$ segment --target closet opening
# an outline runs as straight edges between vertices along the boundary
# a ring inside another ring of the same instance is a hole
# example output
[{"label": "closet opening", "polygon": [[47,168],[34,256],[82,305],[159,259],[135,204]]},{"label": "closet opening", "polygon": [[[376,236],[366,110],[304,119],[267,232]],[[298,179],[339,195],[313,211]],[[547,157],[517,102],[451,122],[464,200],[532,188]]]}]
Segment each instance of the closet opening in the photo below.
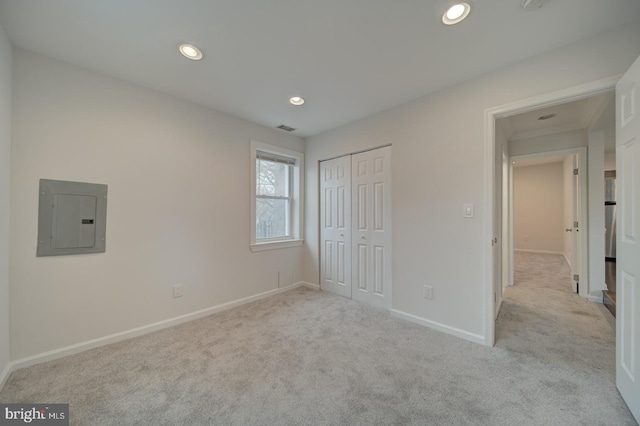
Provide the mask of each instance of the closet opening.
[{"label": "closet opening", "polygon": [[392,280],[391,197],[391,145],[362,152],[350,154],[320,162],[319,172],[320,192],[320,283],[321,289],[375,306],[391,310]]}]

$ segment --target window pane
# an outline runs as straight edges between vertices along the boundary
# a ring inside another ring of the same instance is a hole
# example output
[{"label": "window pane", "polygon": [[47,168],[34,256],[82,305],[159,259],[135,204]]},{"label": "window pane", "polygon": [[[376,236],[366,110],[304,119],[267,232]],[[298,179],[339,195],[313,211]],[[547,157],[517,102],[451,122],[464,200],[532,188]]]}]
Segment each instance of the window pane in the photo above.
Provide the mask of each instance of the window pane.
[{"label": "window pane", "polygon": [[290,236],[289,227],[289,200],[271,199],[266,199],[256,198],[256,239],[260,239],[284,237]]},{"label": "window pane", "polygon": [[289,197],[289,171],[292,166],[283,163],[258,159],[256,161],[256,195],[277,196]]}]

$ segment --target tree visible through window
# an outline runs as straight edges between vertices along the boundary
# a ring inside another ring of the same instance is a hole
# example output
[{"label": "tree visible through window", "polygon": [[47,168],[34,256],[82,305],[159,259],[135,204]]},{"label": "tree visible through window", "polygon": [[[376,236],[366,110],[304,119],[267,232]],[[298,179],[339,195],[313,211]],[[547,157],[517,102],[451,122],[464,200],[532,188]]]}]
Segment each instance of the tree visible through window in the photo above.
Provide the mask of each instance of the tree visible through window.
[{"label": "tree visible through window", "polygon": [[256,240],[292,238],[291,226],[292,204],[292,171],[295,159],[258,151],[256,157]]}]

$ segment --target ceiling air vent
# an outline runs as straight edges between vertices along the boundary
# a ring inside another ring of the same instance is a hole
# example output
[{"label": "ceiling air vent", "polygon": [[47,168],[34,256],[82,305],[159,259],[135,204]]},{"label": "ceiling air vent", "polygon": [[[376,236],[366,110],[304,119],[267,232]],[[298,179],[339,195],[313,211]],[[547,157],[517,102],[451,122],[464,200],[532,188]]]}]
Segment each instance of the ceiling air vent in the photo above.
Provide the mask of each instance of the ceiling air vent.
[{"label": "ceiling air vent", "polygon": [[523,0],[523,6],[525,10],[535,10],[540,8],[550,0]]},{"label": "ceiling air vent", "polygon": [[296,130],[296,129],[283,124],[280,125],[275,128],[288,132],[292,132]]}]

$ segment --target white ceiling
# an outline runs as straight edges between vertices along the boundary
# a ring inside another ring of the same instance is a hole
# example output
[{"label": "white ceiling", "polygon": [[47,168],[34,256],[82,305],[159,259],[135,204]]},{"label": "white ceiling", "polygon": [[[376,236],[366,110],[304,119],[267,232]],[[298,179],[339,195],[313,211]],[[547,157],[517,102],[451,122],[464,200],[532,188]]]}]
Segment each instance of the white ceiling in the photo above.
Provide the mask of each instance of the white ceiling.
[{"label": "white ceiling", "polygon": [[[301,136],[313,135],[515,62],[640,19],[640,0],[553,0],[537,11],[524,11],[521,0],[476,0],[469,18],[459,25],[448,27],[441,23],[441,16],[449,0],[16,0],[0,0],[0,23],[14,45],[155,89],[270,127],[285,124],[298,129],[295,133]],[[205,59],[198,63],[179,57],[176,47],[179,42],[192,42],[204,51]],[[308,103],[301,107],[289,106],[288,98],[295,95],[304,96]]]},{"label": "white ceiling", "polygon": [[523,160],[518,160],[513,162],[513,167],[515,168],[533,166],[554,163],[562,162],[566,156],[547,156],[545,157],[534,158]]},{"label": "white ceiling", "polygon": [[[593,96],[587,98],[548,107],[538,109],[498,120],[498,124],[504,131],[507,140],[511,141],[527,139],[562,132],[582,129],[597,130],[615,122],[615,106],[612,101],[615,93],[611,92]],[[539,118],[547,115],[554,115],[553,117],[545,120]]]}]

